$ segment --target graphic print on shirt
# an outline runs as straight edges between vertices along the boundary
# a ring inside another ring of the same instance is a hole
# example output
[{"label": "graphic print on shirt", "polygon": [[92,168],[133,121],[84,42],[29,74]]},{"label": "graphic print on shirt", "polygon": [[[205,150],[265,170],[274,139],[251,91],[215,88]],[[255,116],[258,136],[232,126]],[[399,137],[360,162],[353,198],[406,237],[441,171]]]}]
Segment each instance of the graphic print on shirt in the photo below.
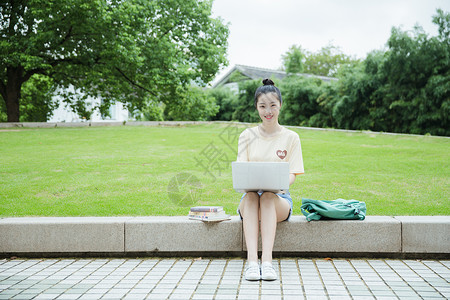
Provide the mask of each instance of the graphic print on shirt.
[{"label": "graphic print on shirt", "polygon": [[280,150],[276,150],[278,151],[276,153],[279,158],[283,160],[286,156],[287,154],[287,150],[282,150],[284,151]]}]

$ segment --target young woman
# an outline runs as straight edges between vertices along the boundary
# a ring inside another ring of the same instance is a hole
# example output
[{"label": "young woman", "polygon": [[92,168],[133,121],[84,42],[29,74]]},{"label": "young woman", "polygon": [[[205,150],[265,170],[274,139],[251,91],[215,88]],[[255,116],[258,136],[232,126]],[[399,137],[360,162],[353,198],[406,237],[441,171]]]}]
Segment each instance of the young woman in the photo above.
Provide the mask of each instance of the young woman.
[{"label": "young woman", "polygon": [[[279,90],[270,79],[265,79],[260,87],[255,91],[255,106],[262,121],[257,127],[249,128],[243,131],[239,138],[237,161],[256,161],[289,162],[290,168],[290,184],[294,183],[296,176],[304,173],[300,140],[298,134],[280,125],[278,119],[282,105],[282,98]],[[277,280],[277,274],[272,265],[272,252],[275,236],[277,223],[288,220],[292,212],[293,202],[289,192],[277,194],[270,192],[250,192],[243,195],[238,210],[243,222],[244,233],[246,241],[248,266],[245,273],[246,280]],[[261,269],[258,263],[258,242],[259,230],[261,234],[262,248]]]}]

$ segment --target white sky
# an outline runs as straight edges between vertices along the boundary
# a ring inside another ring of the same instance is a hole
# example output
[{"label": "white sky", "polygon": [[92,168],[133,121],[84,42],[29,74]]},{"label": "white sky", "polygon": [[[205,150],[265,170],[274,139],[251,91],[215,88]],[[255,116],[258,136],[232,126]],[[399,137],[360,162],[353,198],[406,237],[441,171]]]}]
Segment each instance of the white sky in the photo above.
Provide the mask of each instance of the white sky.
[{"label": "white sky", "polygon": [[213,16],[222,18],[225,23],[230,23],[230,29],[228,53],[229,66],[220,72],[219,77],[236,64],[275,69],[281,67],[281,55],[285,53],[291,45],[300,45],[304,49],[314,52],[330,43],[341,48],[345,54],[364,59],[370,51],[384,48],[393,26],[400,27],[404,30],[411,30],[415,24],[420,24],[429,35],[437,35],[437,27],[432,22],[432,16],[436,14],[436,9],[440,8],[446,11],[450,11],[450,0],[295,0],[213,0]]}]

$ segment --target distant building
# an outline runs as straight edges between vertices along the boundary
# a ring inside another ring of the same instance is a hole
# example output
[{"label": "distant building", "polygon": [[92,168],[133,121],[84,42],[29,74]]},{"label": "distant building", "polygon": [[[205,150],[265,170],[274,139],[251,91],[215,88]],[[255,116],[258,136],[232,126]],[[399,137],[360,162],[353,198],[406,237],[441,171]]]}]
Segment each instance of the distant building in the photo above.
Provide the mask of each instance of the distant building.
[{"label": "distant building", "polygon": [[[225,75],[213,84],[212,87],[213,88],[224,86],[236,91],[238,90],[238,82],[246,80],[252,80],[270,78],[278,79],[280,80],[289,75],[284,71],[268,69],[242,65],[235,65],[232,69],[228,71]],[[299,76],[310,77],[318,78],[324,81],[332,81],[337,80],[336,78],[309,74],[302,74],[294,74]]]}]

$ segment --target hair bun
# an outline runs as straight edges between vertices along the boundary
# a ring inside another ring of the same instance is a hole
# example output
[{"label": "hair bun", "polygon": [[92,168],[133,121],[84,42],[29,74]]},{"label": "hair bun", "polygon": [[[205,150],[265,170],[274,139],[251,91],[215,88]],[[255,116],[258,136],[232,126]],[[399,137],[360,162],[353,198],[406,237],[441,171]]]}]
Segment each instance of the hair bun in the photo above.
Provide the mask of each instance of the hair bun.
[{"label": "hair bun", "polygon": [[264,85],[270,85],[274,86],[275,85],[273,81],[270,79],[265,79],[262,81]]}]

